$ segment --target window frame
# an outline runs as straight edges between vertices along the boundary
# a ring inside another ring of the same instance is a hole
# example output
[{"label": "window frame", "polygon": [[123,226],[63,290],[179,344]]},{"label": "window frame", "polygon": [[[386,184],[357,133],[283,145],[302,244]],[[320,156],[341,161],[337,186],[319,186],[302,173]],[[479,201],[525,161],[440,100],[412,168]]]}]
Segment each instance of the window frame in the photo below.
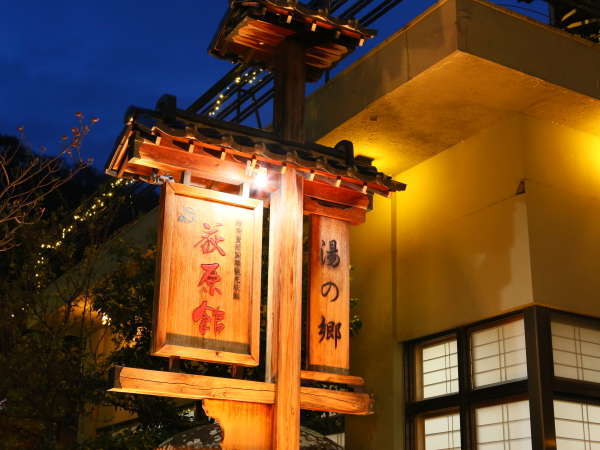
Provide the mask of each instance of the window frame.
[{"label": "window frame", "polygon": [[[418,426],[421,417],[435,414],[443,411],[458,410],[460,417],[461,448],[467,450],[476,448],[475,410],[478,407],[527,398],[528,380],[523,379],[474,388],[472,381],[471,352],[470,341],[472,333],[480,330],[523,318],[524,320],[524,310],[519,310],[473,323],[469,325],[448,330],[421,338],[405,342],[405,379],[406,417],[406,441],[408,449],[420,450],[422,439]],[[417,389],[419,385],[416,361],[421,349],[428,344],[455,338],[457,342],[457,349],[459,388],[457,393],[420,400],[417,396]]]},{"label": "window frame", "polygon": [[552,405],[553,403],[553,415],[554,413],[554,401],[559,401],[575,403],[579,404],[580,403],[593,406],[600,407],[600,399],[595,399],[587,398],[583,400],[576,400],[570,397],[566,397],[562,395],[554,395]]},{"label": "window frame", "polygon": [[[567,312],[539,305],[532,305],[491,318],[403,343],[405,350],[406,449],[419,449],[420,436],[415,425],[420,417],[458,408],[460,416],[462,449],[469,450],[476,448],[475,410],[479,407],[522,399],[529,399],[532,449],[555,448],[556,436],[553,400],[561,400],[600,405],[600,383],[554,376],[551,322],[555,321],[600,330],[600,318]],[[473,387],[472,376],[470,337],[473,332],[518,318],[524,319],[527,369],[527,378],[477,388]],[[415,368],[416,349],[431,341],[456,337],[459,380],[459,393],[422,400],[416,398],[415,382],[418,374]]]},{"label": "window frame", "polygon": [[[507,381],[479,386],[474,386],[473,373],[474,373],[473,356],[471,343],[473,334],[484,330],[503,326],[503,325],[520,320],[523,320],[524,326],[524,335],[526,327],[524,313],[517,311],[505,316],[501,316],[484,321],[486,322],[469,325],[467,328],[468,335],[466,344],[469,352],[468,358],[470,373],[470,388],[473,390],[478,390],[493,386],[496,386],[519,381],[527,380],[528,376],[524,378],[518,378]],[[525,342],[525,351],[527,354],[527,342]],[[500,366],[501,371],[502,366]]]},{"label": "window frame", "polygon": [[[550,339],[552,339],[551,328],[551,322],[553,321],[577,327],[586,328],[600,331],[600,319],[594,319],[590,317],[576,314],[566,313],[562,311],[554,310],[549,310],[550,318]],[[596,391],[600,394],[600,382],[595,382],[579,380],[572,378],[556,376],[554,373],[554,361],[552,361],[552,372],[556,384],[560,386],[564,385],[569,390],[574,390],[574,394],[582,390],[586,392],[590,390]],[[571,386],[573,381],[580,385],[578,386]],[[596,395],[597,396],[592,397],[600,400],[600,395]]]},{"label": "window frame", "polygon": [[[415,428],[417,433],[421,436],[425,437],[424,428],[425,420],[429,418],[438,417],[458,413],[460,417],[460,412],[458,408],[450,408],[445,410],[439,410],[428,413],[421,414],[415,418]],[[423,439],[418,441],[417,442],[417,446],[414,448],[417,450],[425,450],[425,440]],[[462,442],[462,436],[461,439]]]},{"label": "window frame", "polygon": [[435,338],[422,341],[413,348],[414,354],[414,369],[415,373],[414,382],[414,395],[413,397],[415,401],[423,401],[435,398],[444,397],[448,395],[453,395],[456,393],[444,394],[427,398],[423,398],[424,390],[423,380],[416,377],[416,373],[421,371],[423,368],[423,360],[422,362],[423,349],[434,345],[453,340],[457,340],[457,356],[458,354],[458,340],[456,335],[452,333],[435,337]]}]

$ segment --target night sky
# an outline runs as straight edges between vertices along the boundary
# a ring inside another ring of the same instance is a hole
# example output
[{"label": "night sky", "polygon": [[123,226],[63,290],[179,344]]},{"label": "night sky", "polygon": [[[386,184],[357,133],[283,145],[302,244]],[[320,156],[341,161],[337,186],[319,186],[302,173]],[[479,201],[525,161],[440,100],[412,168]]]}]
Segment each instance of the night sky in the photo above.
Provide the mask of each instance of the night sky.
[{"label": "night sky", "polygon": [[[185,108],[205,91],[231,68],[232,64],[207,55],[207,48],[227,5],[227,0],[183,0],[134,2],[130,0],[34,1],[3,2],[0,17],[0,134],[18,135],[17,127],[24,126],[27,140],[34,149],[45,145],[51,153],[59,148],[61,135],[69,134],[71,127],[77,124],[75,112],[81,112],[88,118],[96,116],[102,119],[94,127],[82,149],[85,158],[92,157],[97,168],[102,169],[122,126],[125,111],[129,104],[152,108],[163,93],[176,94],[179,107]],[[345,65],[359,57],[435,1],[431,0],[406,0],[373,25],[380,34],[349,59]],[[545,4],[538,0],[536,4],[528,6],[545,12]]]}]

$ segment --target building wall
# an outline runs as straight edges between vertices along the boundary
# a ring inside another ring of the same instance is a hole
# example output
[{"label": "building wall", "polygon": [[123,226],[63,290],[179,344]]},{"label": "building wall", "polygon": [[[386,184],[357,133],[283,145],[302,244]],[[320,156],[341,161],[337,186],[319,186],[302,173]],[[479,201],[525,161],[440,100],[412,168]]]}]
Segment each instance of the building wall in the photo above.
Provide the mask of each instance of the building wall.
[{"label": "building wall", "polygon": [[524,140],[527,149],[527,181],[528,211],[534,298],[537,302],[561,309],[600,317],[600,138],[592,135],[548,122],[527,119]]},{"label": "building wall", "polygon": [[407,191],[396,195],[397,206],[396,215],[396,337],[401,341],[429,334],[494,315],[531,302],[533,298],[528,235],[527,194],[520,193],[521,182],[525,177],[523,128],[524,116],[516,115],[506,118],[495,125],[406,171],[396,177],[409,185]]},{"label": "building wall", "polygon": [[363,322],[363,327],[359,334],[351,339],[351,374],[364,377],[369,392],[374,395],[376,410],[375,414],[368,416],[347,416],[346,433],[346,448],[359,450],[372,449],[388,449],[397,448],[403,440],[404,425],[403,414],[403,398],[401,381],[403,375],[401,346],[394,340],[393,324],[394,310],[392,290],[393,260],[393,236],[392,232],[393,210],[392,200],[379,197],[374,199],[374,210],[367,215],[367,220],[363,225],[351,228],[351,262],[352,266],[351,279],[352,284],[351,295],[360,299],[358,305],[352,312],[357,314]]},{"label": "building wall", "polygon": [[396,176],[408,185],[407,191],[395,194],[392,200],[378,199],[365,224],[352,230],[352,258],[355,265],[352,280],[353,295],[361,298],[359,312],[365,328],[352,342],[352,372],[365,377],[369,389],[375,393],[376,415],[348,419],[348,449],[403,449],[402,341],[423,336],[498,315],[534,302],[569,311],[600,317],[598,262],[600,256],[600,138],[571,128],[519,114],[511,114],[493,126]]},{"label": "building wall", "polygon": [[397,208],[396,215],[396,326],[398,339],[402,341],[492,316],[532,302],[544,304],[568,311],[600,316],[598,263],[600,256],[600,137],[564,126],[519,114],[515,114],[483,132],[400,174],[397,178],[408,184],[408,191],[396,195]]}]

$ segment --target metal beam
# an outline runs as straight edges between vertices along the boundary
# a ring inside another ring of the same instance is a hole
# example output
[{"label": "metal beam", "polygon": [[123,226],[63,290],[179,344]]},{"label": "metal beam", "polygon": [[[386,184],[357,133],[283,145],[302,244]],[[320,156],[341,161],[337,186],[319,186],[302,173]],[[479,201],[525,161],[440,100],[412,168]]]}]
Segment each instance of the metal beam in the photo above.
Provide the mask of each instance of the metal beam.
[{"label": "metal beam", "polygon": [[378,19],[402,1],[403,0],[386,0],[381,3],[373,9],[360,19],[361,24],[365,26],[369,25]]}]

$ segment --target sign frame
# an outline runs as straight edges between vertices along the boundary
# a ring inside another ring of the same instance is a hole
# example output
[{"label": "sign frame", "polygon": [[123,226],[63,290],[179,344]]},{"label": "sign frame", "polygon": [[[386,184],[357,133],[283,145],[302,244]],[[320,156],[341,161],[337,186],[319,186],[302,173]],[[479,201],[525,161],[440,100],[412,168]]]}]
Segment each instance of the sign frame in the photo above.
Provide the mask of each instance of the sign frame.
[{"label": "sign frame", "polygon": [[[259,365],[260,341],[261,272],[262,251],[263,201],[245,197],[172,182],[165,182],[161,190],[159,226],[158,230],[157,261],[155,276],[156,284],[154,297],[152,355],[253,367]],[[175,257],[174,252],[175,238],[174,233],[178,215],[176,204],[177,196],[192,198],[245,209],[252,211],[252,244],[251,267],[247,269],[251,286],[248,290],[250,294],[248,338],[248,352],[194,347],[169,343],[167,335],[169,327],[169,305],[177,301],[172,296],[173,283],[172,266]]]},{"label": "sign frame", "polygon": [[[306,366],[307,370],[348,376],[350,368],[349,352],[350,324],[350,269],[349,224],[341,220],[318,215],[311,215],[308,313],[307,318],[306,343]],[[333,261],[326,261],[332,243],[335,252],[331,254]]]}]

